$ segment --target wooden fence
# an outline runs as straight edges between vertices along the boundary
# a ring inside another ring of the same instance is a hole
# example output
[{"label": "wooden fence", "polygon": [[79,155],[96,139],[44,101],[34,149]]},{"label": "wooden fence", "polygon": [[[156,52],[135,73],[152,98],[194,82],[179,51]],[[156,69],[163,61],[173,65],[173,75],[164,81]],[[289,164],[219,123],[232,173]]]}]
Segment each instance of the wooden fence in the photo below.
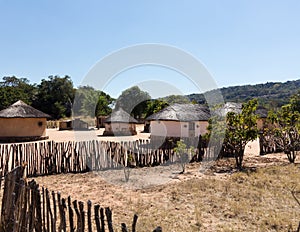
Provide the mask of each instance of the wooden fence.
[{"label": "wooden fence", "polygon": [[[169,161],[174,162],[178,158],[174,152],[172,143],[161,146],[152,143],[148,140],[141,140],[125,142],[114,142],[93,140],[91,141],[77,141],[61,142],[47,141],[27,143],[11,144],[0,144],[0,173],[2,177],[19,165],[25,165],[25,175],[29,177],[44,175],[64,173],[78,173],[90,171],[96,171],[133,165],[139,167],[159,165]],[[198,149],[195,154],[199,154]]]},{"label": "wooden fence", "polygon": [[[47,232],[62,231],[81,232],[86,231],[93,232],[91,231],[103,232],[107,231],[112,232],[115,230],[124,232],[130,230],[124,222],[119,226],[114,225],[112,221],[112,213],[109,207],[103,208],[98,205],[93,205],[90,200],[86,203],[79,201],[72,201],[70,196],[66,199],[61,197],[60,193],[50,192],[46,189],[40,190],[39,185],[33,180],[28,183],[23,177],[24,167],[19,166],[6,175],[2,203],[1,217],[0,232],[17,232],[28,231]],[[134,215],[130,231],[135,232],[138,216]]]}]

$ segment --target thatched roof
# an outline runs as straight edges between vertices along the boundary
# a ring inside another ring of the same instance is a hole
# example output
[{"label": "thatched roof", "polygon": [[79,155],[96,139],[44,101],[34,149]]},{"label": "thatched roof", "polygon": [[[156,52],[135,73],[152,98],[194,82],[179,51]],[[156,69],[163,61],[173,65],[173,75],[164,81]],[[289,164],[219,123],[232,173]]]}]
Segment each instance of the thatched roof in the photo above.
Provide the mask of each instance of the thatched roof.
[{"label": "thatched roof", "polygon": [[153,120],[176,121],[207,121],[210,117],[210,112],[208,108],[207,107],[196,104],[174,104],[172,105],[167,107],[157,113],[154,114],[145,119],[150,121]]},{"label": "thatched roof", "polygon": [[138,123],[138,121],[131,116],[125,111],[121,108],[117,109],[119,110],[114,110],[110,116],[103,122],[107,123]]},{"label": "thatched roof", "polygon": [[0,118],[50,118],[50,116],[30,106],[23,102],[23,101],[20,100],[18,101],[7,108],[1,111],[0,112]]}]

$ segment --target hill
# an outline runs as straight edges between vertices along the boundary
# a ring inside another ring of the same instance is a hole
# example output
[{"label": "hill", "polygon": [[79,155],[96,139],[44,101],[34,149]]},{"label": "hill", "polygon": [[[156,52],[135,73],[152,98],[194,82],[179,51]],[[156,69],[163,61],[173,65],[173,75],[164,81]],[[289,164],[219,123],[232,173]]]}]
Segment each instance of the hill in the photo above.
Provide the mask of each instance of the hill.
[{"label": "hill", "polygon": [[[246,85],[240,86],[236,86],[220,88],[222,94],[225,102],[231,101],[234,102],[244,102],[254,98],[258,99],[260,104],[265,106],[269,108],[274,108],[279,107],[289,102],[289,97],[295,94],[300,90],[300,79],[298,80],[283,82],[268,82],[264,84]],[[192,101],[196,101],[201,104],[205,103],[205,99],[203,94],[191,94],[186,96]],[[212,93],[216,90],[213,90],[206,93]]]}]

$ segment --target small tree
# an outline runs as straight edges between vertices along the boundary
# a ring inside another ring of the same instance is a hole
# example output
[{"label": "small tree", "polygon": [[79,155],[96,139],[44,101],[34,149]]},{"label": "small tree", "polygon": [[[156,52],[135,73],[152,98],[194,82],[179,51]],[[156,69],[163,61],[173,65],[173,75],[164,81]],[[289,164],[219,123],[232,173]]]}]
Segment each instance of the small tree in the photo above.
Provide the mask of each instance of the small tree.
[{"label": "small tree", "polygon": [[238,169],[242,169],[242,164],[244,156],[245,147],[248,142],[253,140],[257,138],[258,134],[257,123],[256,124],[257,117],[255,114],[256,108],[258,103],[256,99],[253,99],[242,105],[242,113],[228,112],[226,119],[226,127],[224,143],[230,148],[233,155],[236,161],[236,165]]},{"label": "small tree", "polygon": [[189,160],[188,159],[188,153],[187,153],[188,151],[187,146],[184,142],[183,140],[180,140],[176,142],[176,148],[175,146],[174,150],[179,157],[180,164],[182,168],[182,172],[180,173],[184,173],[185,172],[186,164]]},{"label": "small tree", "polygon": [[294,163],[297,155],[300,149],[300,113],[296,110],[297,108],[293,106],[291,99],[291,103],[283,106],[281,108],[278,112],[270,112],[268,118],[270,124],[269,128],[267,132],[273,142],[275,143],[276,147],[283,151],[287,155],[289,162]]}]

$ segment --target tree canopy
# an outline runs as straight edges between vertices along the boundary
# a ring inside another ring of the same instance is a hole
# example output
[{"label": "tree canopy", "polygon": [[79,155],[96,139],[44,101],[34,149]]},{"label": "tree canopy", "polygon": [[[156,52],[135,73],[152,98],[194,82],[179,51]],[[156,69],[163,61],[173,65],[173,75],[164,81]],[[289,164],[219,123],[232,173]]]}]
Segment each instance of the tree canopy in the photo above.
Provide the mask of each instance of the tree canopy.
[{"label": "tree canopy", "polygon": [[145,113],[147,108],[147,100],[151,99],[150,95],[146,92],[141,90],[138,86],[134,86],[130,88],[123,91],[119,97],[117,98],[115,107],[116,109],[121,108],[127,112],[127,113],[132,114],[134,118],[138,119],[142,117]]},{"label": "tree canopy", "polygon": [[92,117],[97,116],[105,116],[110,114],[112,110],[110,106],[113,103],[114,99],[112,98],[107,94],[102,91],[96,90],[92,87],[88,86],[80,86],[76,91],[76,95],[74,101],[73,108],[73,112],[75,116],[88,116]]},{"label": "tree canopy", "polygon": [[166,107],[170,105],[166,102],[166,101],[158,99],[153,99],[155,100],[149,100],[147,101],[147,105],[145,117],[146,118],[151,115],[160,111]]},{"label": "tree canopy", "polygon": [[[281,83],[282,82],[269,82],[261,84],[249,85],[233,86],[221,88],[219,89],[221,92],[225,102],[234,102],[243,103],[255,98],[258,99],[259,104],[269,109],[276,109],[288,103],[289,103],[289,99],[291,95],[295,94],[299,91],[300,87],[300,78],[299,80],[289,81]],[[204,95],[199,93],[194,93],[196,94],[191,94],[187,96],[190,100],[194,100],[203,105],[206,101]],[[215,90],[207,92],[213,94]]]},{"label": "tree canopy", "polygon": [[6,108],[15,102],[19,100],[21,100],[30,105],[35,100],[35,96],[37,89],[35,85],[30,84],[28,79],[24,78],[18,78],[14,76],[9,76],[1,78],[4,80],[0,83],[0,110]]},{"label": "tree canopy", "polygon": [[71,115],[72,104],[74,99],[75,91],[70,77],[68,76],[61,77],[57,76],[49,76],[47,80],[43,78],[41,82],[37,87],[37,92],[35,101],[33,102],[33,106],[57,119],[65,117],[70,117]]},{"label": "tree canopy", "polygon": [[270,110],[268,118],[269,126],[265,130],[265,136],[268,136],[275,145],[286,154],[290,162],[294,164],[296,157],[300,151],[300,111],[299,107],[300,97],[299,93],[290,98],[290,103],[283,106],[276,112]]},{"label": "tree canopy", "polygon": [[212,129],[214,132],[213,137],[209,138],[214,140],[218,140],[220,136],[224,137],[222,148],[222,153],[230,153],[234,156],[236,160],[236,164],[237,168],[241,169],[242,165],[245,147],[248,142],[253,140],[257,138],[258,134],[257,123],[257,116],[255,113],[258,103],[257,99],[253,99],[243,104],[241,113],[229,112],[227,114],[225,120],[218,115],[214,117],[210,120],[210,124],[208,128],[210,131],[211,136],[212,134]]}]

